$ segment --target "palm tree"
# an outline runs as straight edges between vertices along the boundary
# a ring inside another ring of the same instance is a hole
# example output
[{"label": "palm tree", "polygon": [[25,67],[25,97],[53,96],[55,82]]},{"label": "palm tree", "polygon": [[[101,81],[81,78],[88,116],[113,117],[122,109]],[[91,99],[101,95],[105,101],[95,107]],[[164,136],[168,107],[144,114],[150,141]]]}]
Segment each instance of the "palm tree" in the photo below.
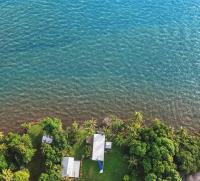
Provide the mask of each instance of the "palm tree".
[{"label": "palm tree", "polygon": [[129,158],[128,163],[129,164],[128,167],[130,169],[136,168],[138,164],[137,158],[136,160],[133,156]]},{"label": "palm tree", "polygon": [[140,122],[143,122],[143,117],[142,113],[138,112],[136,112],[134,113],[135,121],[142,123]]},{"label": "palm tree", "polygon": [[4,133],[2,132],[0,132],[0,140],[2,140],[4,136]]},{"label": "palm tree", "polygon": [[6,181],[11,181],[13,177],[13,174],[11,170],[9,169],[4,169],[2,172],[2,178]]},{"label": "palm tree", "polygon": [[129,181],[130,179],[129,175],[124,175],[123,180],[124,181]]},{"label": "palm tree", "polygon": [[93,120],[88,120],[83,123],[83,125],[85,129],[88,133],[88,135],[93,135],[95,133],[96,125],[96,120],[95,120],[91,119]]},{"label": "palm tree", "polygon": [[120,146],[124,145],[126,141],[122,134],[120,134],[120,133],[116,135],[115,141],[116,145]]},{"label": "palm tree", "polygon": [[2,143],[1,145],[0,143],[0,153],[3,153],[6,149],[7,148],[5,144],[6,143]]},{"label": "palm tree", "polygon": [[74,133],[78,132],[79,126],[79,124],[75,121],[73,122],[71,127]]}]

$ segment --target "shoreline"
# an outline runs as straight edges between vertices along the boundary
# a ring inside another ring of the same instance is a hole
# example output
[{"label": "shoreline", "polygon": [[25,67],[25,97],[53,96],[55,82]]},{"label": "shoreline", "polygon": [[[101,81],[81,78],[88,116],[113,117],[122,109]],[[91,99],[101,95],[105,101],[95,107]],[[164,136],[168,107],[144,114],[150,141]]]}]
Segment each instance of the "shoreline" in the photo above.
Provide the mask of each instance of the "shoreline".
[{"label": "shoreline", "polygon": [[[74,123],[65,127],[60,119],[47,117],[42,119],[24,123],[19,132],[2,134],[1,140],[3,144],[8,144],[9,149],[9,143],[21,139],[19,145],[28,147],[26,148],[33,152],[30,156],[28,165],[26,165],[28,170],[17,170],[17,172],[26,171],[32,181],[37,174],[37,178],[47,177],[51,178],[53,173],[57,175],[59,181],[63,180],[61,177],[61,167],[63,170],[62,158],[74,157],[82,163],[83,163],[83,169],[80,169],[80,178],[101,178],[102,181],[106,178],[114,179],[116,174],[113,170],[113,166],[117,169],[127,168],[122,174],[120,171],[118,177],[123,178],[129,177],[137,180],[140,178],[148,178],[149,174],[155,178],[162,178],[168,177],[172,178],[177,177],[179,181],[186,176],[190,176],[189,173],[193,173],[199,171],[198,162],[193,163],[194,160],[198,160],[199,156],[199,136],[195,136],[185,129],[177,129],[172,126],[167,124],[156,118],[150,121],[145,120],[142,113],[136,111],[133,116],[127,121],[115,116],[107,117],[99,124],[94,120],[87,120],[82,123],[75,122]],[[99,174],[96,170],[96,165],[91,157],[93,153],[92,148],[94,144],[86,141],[89,137],[90,138],[96,135],[103,136],[105,144],[107,143],[111,143],[111,150],[105,152],[105,170],[105,174]],[[146,164],[145,160],[149,160],[149,163],[153,169],[146,171]],[[43,141],[44,137],[50,138],[51,142]],[[45,170],[37,169],[32,169],[37,165]],[[185,163],[183,159],[191,163],[185,167]],[[155,163],[160,163],[162,167],[157,167]],[[29,141],[29,144],[24,144],[23,141]],[[3,152],[4,156],[9,152]],[[111,175],[106,174],[107,172],[112,173]],[[163,167],[165,171],[159,169]],[[188,156],[184,154],[189,152]],[[111,167],[106,166],[114,164]],[[56,165],[52,167],[48,165]],[[8,163],[5,158],[5,163]],[[17,163],[18,160],[13,160]],[[192,163],[194,166],[190,167]],[[92,173],[88,171],[93,170]],[[138,167],[134,164],[137,163]],[[122,167],[122,162],[124,166]]]},{"label": "shoreline", "polygon": [[[127,121],[131,119],[130,116],[125,118],[119,116],[113,115],[109,115],[111,116],[106,116],[101,119],[96,119],[92,117],[87,119],[82,119],[76,120],[78,119],[66,120],[61,119],[63,118],[57,117],[47,116],[32,120],[27,121],[23,120],[19,121],[16,121],[15,126],[12,128],[8,128],[2,129],[0,124],[0,131],[2,131],[6,133],[14,131],[19,132],[21,129],[21,125],[25,123],[36,124],[41,122],[44,118],[49,117],[60,119],[63,124],[64,127],[72,126],[70,125],[75,121],[76,121],[80,124],[84,123],[84,121],[88,120],[92,120],[92,119],[97,121],[98,126],[104,125],[103,124],[103,122],[107,119],[111,119],[112,116],[116,117],[124,121]],[[169,126],[176,128],[174,129],[178,128],[177,129],[182,127],[186,129],[192,134],[198,136],[200,136],[200,129],[198,128],[188,128],[187,126],[179,125],[175,124],[174,126],[173,122],[169,122],[161,119],[160,120]],[[144,120],[144,125],[148,125],[152,123],[152,121],[156,118],[152,119],[149,118]]]}]

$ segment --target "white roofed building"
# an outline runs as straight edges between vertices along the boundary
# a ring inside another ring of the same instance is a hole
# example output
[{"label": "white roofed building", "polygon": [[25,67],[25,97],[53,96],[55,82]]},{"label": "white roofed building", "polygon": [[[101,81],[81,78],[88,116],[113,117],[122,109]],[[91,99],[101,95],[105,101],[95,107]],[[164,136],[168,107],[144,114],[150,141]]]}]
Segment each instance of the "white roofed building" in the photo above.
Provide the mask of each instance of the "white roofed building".
[{"label": "white roofed building", "polygon": [[92,158],[92,160],[104,161],[104,157],[105,145],[105,135],[101,134],[94,134],[93,143]]},{"label": "white roofed building", "polygon": [[79,178],[80,170],[80,161],[76,161],[75,162],[74,157],[64,157],[62,160],[62,164],[61,162],[62,168],[62,177],[68,177]]}]

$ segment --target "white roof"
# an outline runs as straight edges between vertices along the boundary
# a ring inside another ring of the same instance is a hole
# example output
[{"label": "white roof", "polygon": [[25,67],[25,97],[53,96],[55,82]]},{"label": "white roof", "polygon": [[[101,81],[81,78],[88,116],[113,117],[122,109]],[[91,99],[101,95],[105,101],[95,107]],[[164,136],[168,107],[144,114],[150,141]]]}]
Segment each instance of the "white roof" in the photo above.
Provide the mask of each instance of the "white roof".
[{"label": "white roof", "polygon": [[92,160],[97,160],[104,161],[104,157],[105,143],[105,135],[99,134],[94,134],[93,145]]},{"label": "white roof", "polygon": [[79,178],[80,168],[80,161],[74,161],[74,176],[75,178]]},{"label": "white roof", "polygon": [[79,177],[80,167],[80,161],[74,161],[74,158],[72,157],[64,157],[62,160],[62,177],[73,177],[77,178]]},{"label": "white roof", "polygon": [[47,143],[51,144],[53,140],[51,136],[47,135],[43,135],[42,139],[42,143]]}]

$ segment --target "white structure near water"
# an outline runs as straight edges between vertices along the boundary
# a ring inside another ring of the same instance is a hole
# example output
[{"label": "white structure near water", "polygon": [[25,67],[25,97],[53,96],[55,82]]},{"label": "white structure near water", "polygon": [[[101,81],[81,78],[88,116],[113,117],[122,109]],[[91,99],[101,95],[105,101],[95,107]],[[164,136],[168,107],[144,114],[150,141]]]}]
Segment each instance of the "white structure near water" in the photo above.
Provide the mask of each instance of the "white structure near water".
[{"label": "white structure near water", "polygon": [[53,138],[51,136],[47,135],[43,135],[42,139],[42,143],[46,143],[51,144],[53,142]]},{"label": "white structure near water", "polygon": [[80,161],[76,161],[75,162],[74,157],[63,157],[61,165],[62,165],[62,177],[68,177],[75,178],[79,178],[80,172]]},{"label": "white structure near water", "polygon": [[93,145],[92,156],[92,160],[103,161],[104,161],[104,157],[105,145],[105,135],[101,134],[94,134],[93,141]]}]

